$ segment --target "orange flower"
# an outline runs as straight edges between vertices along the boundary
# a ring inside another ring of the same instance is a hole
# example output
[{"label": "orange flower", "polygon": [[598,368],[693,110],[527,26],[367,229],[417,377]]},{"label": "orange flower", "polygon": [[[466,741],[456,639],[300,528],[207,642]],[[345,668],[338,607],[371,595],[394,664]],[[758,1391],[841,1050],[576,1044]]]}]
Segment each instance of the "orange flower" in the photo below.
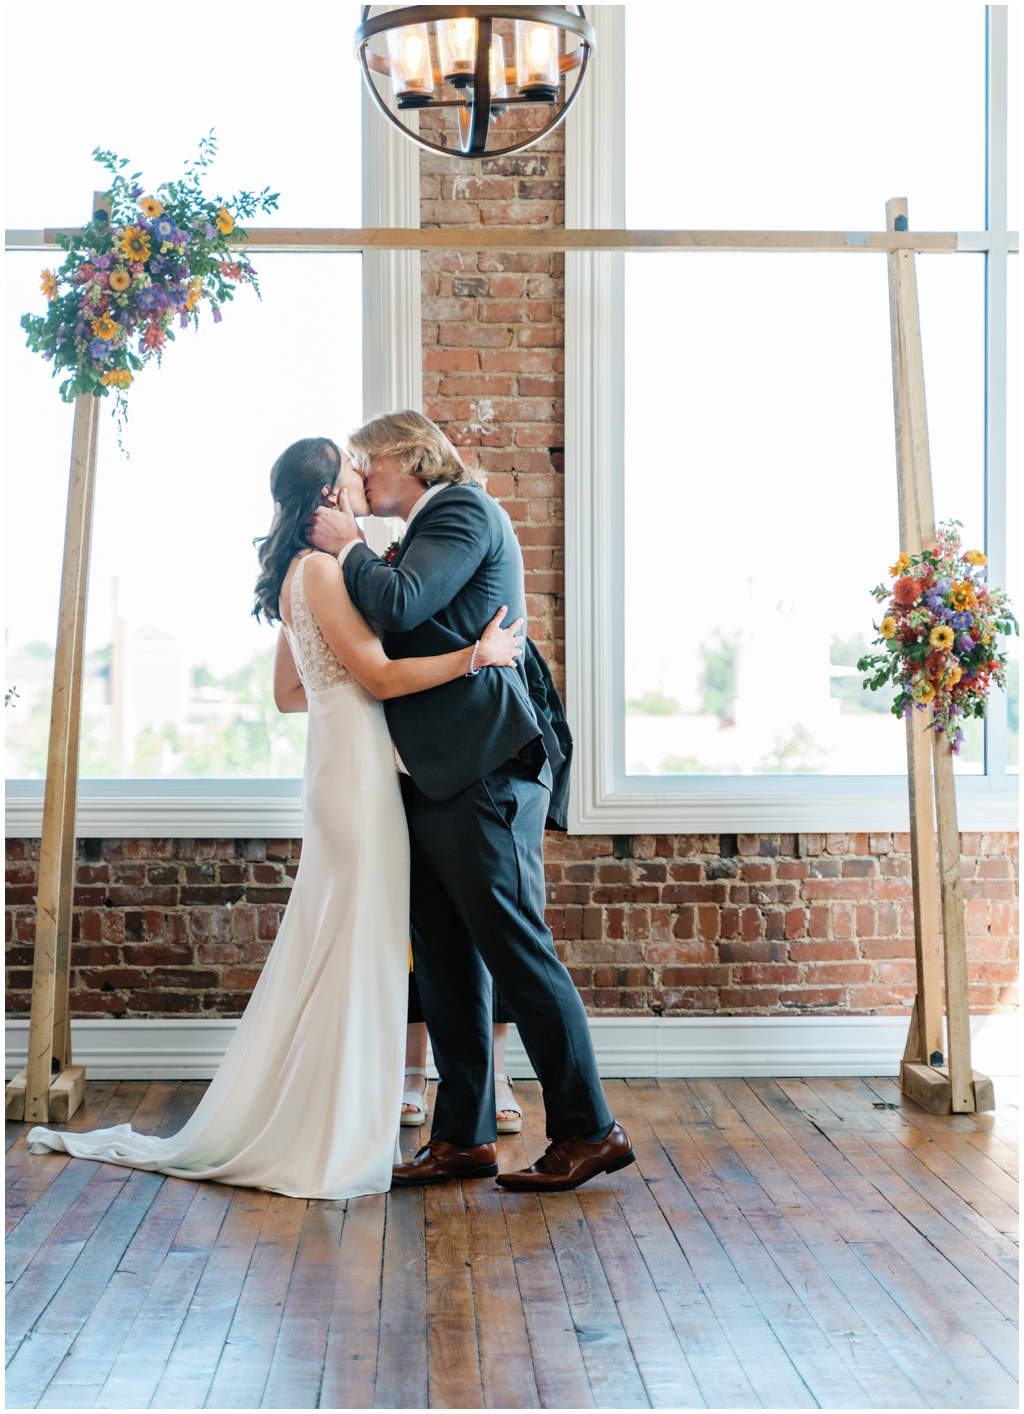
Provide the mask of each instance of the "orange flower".
[{"label": "orange flower", "polygon": [[154,219],[163,214],[164,207],[162,203],[154,198],[150,197],[144,197],[139,202],[139,206],[148,218]]},{"label": "orange flower", "polygon": [[897,603],[904,607],[909,607],[916,603],[919,597],[920,591],[918,583],[911,577],[904,576],[898,579],[894,586],[893,595]]},{"label": "orange flower", "polygon": [[219,209],[215,219],[215,223],[218,231],[224,235],[230,234],[233,230],[235,225],[234,220],[226,206]]},{"label": "orange flower", "polygon": [[894,578],[902,574],[910,567],[911,563],[910,557],[906,552],[901,552],[894,565],[890,567],[889,573]]},{"label": "orange flower", "polygon": [[125,369],[113,369],[104,374],[101,380],[104,385],[119,388],[127,388],[133,381],[133,376],[129,370]]},{"label": "orange flower", "polygon": [[42,272],[40,288],[49,301],[53,301],[57,299],[58,295],[58,284],[57,279],[53,272],[47,269]]},{"label": "orange flower", "polygon": [[91,322],[92,331],[95,336],[107,341],[112,340],[117,332],[118,325],[112,318],[104,314]]},{"label": "orange flower", "polygon": [[975,605],[977,601],[973,586],[969,580],[961,582],[954,582],[950,591],[951,606],[957,611],[966,611]]},{"label": "orange flower", "polygon": [[109,287],[116,292],[120,293],[128,289],[131,283],[131,277],[127,271],[123,269],[119,269],[112,272],[109,277]]}]

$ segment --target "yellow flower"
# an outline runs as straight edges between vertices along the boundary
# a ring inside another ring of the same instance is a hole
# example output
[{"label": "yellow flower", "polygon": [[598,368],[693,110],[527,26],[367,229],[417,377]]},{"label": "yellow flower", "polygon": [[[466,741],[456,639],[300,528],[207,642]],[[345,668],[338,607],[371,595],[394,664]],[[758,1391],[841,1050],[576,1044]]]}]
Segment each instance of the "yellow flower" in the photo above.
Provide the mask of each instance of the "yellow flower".
[{"label": "yellow flower", "polygon": [[950,591],[950,597],[954,610],[963,611],[971,608],[977,602],[973,586],[968,579],[962,582],[954,582]]},{"label": "yellow flower", "polygon": [[890,616],[886,616],[882,621],[879,627],[879,631],[882,637],[888,640],[894,637],[897,627],[895,619]]},{"label": "yellow flower", "polygon": [[201,279],[197,278],[191,282],[186,300],[185,308],[189,311],[194,310],[202,298],[203,292]]},{"label": "yellow flower", "polygon": [[227,208],[223,207],[218,210],[215,224],[219,232],[224,235],[230,234],[234,228],[234,220]]},{"label": "yellow flower", "polygon": [[131,276],[127,271],[120,269],[112,272],[109,277],[109,287],[116,292],[122,292],[128,289],[131,283]]},{"label": "yellow flower", "polygon": [[58,296],[58,283],[55,274],[48,269],[41,272],[41,283],[40,288],[42,293],[51,301],[56,300]]},{"label": "yellow flower", "polygon": [[144,197],[139,201],[139,205],[144,213],[147,217],[153,219],[163,214],[164,207],[160,201],[151,197]]},{"label": "yellow flower", "polygon": [[909,555],[902,551],[894,565],[890,567],[890,576],[897,577],[905,572],[911,566],[911,560]]},{"label": "yellow flower", "polygon": [[975,567],[987,564],[987,557],[983,552],[976,550],[966,551],[963,557],[966,562]]},{"label": "yellow flower", "polygon": [[935,696],[935,688],[929,683],[923,682],[916,685],[913,693],[915,700],[921,703],[928,703],[932,701]]},{"label": "yellow flower", "polygon": [[959,682],[963,674],[962,668],[956,664],[950,671],[946,680],[948,686],[953,687]]},{"label": "yellow flower", "polygon": [[137,226],[127,226],[121,237],[121,246],[123,254],[129,259],[136,262],[144,262],[150,258],[150,237]]},{"label": "yellow flower", "polygon": [[931,647],[944,651],[948,651],[952,648],[954,640],[954,631],[947,625],[938,625],[932,629],[929,638],[929,643]]},{"label": "yellow flower", "polygon": [[108,341],[113,339],[118,327],[117,323],[108,315],[102,315],[91,322],[92,331],[95,336]]},{"label": "yellow flower", "polygon": [[124,388],[130,385],[133,381],[133,376],[129,370],[125,369],[113,369],[104,374],[101,381],[104,385],[120,388]]}]

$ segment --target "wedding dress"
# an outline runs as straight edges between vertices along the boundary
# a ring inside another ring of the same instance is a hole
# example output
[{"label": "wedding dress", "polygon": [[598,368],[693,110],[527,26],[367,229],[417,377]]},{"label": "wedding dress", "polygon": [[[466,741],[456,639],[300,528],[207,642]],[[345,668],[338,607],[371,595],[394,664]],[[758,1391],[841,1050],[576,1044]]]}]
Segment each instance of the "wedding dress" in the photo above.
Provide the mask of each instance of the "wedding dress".
[{"label": "wedding dress", "polygon": [[302,797],[304,833],[300,865],[273,949],[217,1073],[186,1127],[168,1139],[137,1134],[126,1124],[87,1133],[54,1132],[38,1126],[27,1135],[34,1154],[56,1149],[80,1157],[188,1178],[263,1189],[303,1198],[339,1199],[388,1190],[398,1153],[398,1130],[403,1082],[408,974],[409,851],[406,821],[383,707],[339,663],[316,624],[304,594],[304,558],[296,566],[291,589],[293,629],[287,636],[308,700],[309,722]]}]

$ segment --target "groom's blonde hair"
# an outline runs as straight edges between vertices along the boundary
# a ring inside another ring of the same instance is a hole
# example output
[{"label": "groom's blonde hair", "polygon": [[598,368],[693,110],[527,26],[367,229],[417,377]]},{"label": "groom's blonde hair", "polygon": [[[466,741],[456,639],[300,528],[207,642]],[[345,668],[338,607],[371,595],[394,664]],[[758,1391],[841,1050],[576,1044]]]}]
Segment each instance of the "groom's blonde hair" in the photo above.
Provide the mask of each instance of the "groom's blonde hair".
[{"label": "groom's blonde hair", "polygon": [[480,476],[466,467],[455,448],[436,425],[420,413],[412,410],[403,410],[384,414],[368,422],[351,434],[347,440],[353,461],[364,468],[371,458],[391,455],[400,457],[404,473],[428,486],[443,482],[458,485],[482,481]]}]

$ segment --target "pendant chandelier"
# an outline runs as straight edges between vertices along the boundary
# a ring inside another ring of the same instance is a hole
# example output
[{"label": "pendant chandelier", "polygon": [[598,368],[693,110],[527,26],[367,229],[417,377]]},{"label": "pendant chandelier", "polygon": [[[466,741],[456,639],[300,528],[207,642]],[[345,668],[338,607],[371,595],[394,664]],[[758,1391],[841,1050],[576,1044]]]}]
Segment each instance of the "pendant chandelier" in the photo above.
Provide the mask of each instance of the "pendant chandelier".
[{"label": "pendant chandelier", "polygon": [[[578,94],[595,44],[595,33],[581,6],[524,5],[412,5],[371,16],[372,6],[362,6],[362,22],[355,34],[355,50],[368,88],[382,114],[412,140],[428,150],[470,158],[514,153],[539,141],[562,121]],[[550,111],[549,120],[536,127],[536,112],[521,124],[514,124],[515,105]],[[411,126],[402,116],[424,115],[439,109],[441,118]],[[449,113],[454,117],[458,146],[448,145]],[[505,125],[494,122],[512,110],[513,116]],[[502,143],[503,130],[514,140]],[[528,120],[529,134],[521,135]]]}]

